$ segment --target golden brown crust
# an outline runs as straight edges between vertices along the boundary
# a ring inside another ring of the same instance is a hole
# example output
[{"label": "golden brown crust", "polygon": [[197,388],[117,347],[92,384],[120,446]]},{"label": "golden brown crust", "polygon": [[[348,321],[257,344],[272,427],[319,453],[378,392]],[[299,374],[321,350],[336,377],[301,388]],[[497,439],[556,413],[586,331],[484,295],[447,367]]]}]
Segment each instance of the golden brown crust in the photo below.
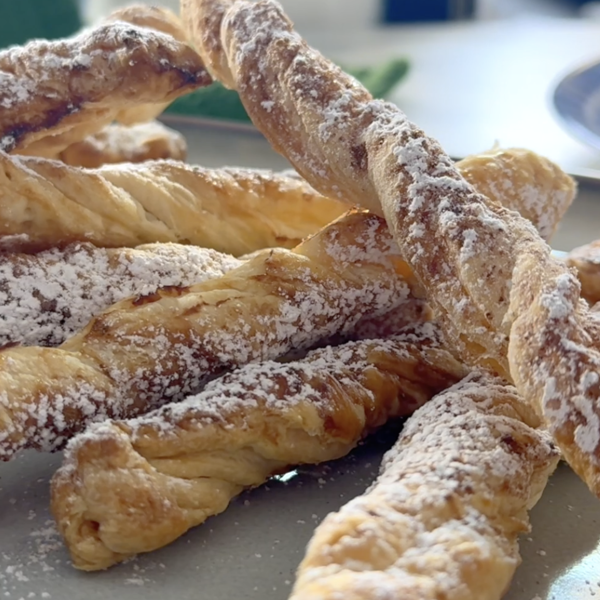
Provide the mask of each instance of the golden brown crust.
[{"label": "golden brown crust", "polygon": [[53,157],[70,144],[96,132],[112,121],[120,111],[139,104],[168,102],[198,87],[209,84],[211,80],[198,54],[187,45],[163,33],[120,22],[113,22],[85,31],[75,37],[56,41],[33,41],[22,47],[12,47],[0,53],[0,72],[4,73],[4,83],[0,92],[0,102],[3,108],[0,120],[0,148],[5,151]]},{"label": "golden brown crust", "polygon": [[228,8],[232,5],[234,0],[180,0],[182,18],[189,37],[203,57],[207,68],[213,77],[227,87],[236,90],[236,83],[231,71],[227,57],[223,49],[221,37],[221,23]]},{"label": "golden brown crust", "polygon": [[189,286],[220,275],[241,265],[240,261],[231,256],[208,249],[188,245],[166,244],[151,244],[134,248],[101,249],[87,243],[77,243],[62,249],[54,249],[34,254],[0,253],[0,297],[2,304],[0,315],[0,348],[17,345],[57,346],[85,327],[92,318],[113,304],[126,298],[156,293],[160,287]]},{"label": "golden brown crust", "polygon": [[415,600],[501,600],[520,561],[517,540],[519,534],[529,530],[528,511],[537,501],[558,461],[559,454],[548,435],[525,424],[529,410],[512,387],[486,375],[474,374],[465,380],[437,396],[410,417],[396,445],[385,457],[380,476],[367,492],[330,515],[318,526],[299,569],[291,599],[314,600],[392,598]]},{"label": "golden brown crust", "polygon": [[304,181],[267,171],[246,169],[207,169],[173,161],[112,165],[89,171],[71,167],[59,162],[41,158],[12,156],[0,153],[0,240],[5,248],[15,251],[41,250],[79,241],[88,241],[102,247],[136,246],[144,243],[163,242],[190,243],[237,255],[268,247],[293,247],[306,237],[344,213],[348,207],[344,202],[324,197],[316,192]]},{"label": "golden brown crust", "polygon": [[187,154],[187,144],[183,135],[177,131],[169,128],[157,121],[152,121],[130,126],[115,124],[108,125],[101,130],[79,142],[72,144],[62,151],[56,158],[61,161],[71,166],[90,168],[97,168],[105,164],[116,164],[125,162],[136,163],[160,159],[185,161]]},{"label": "golden brown crust", "polygon": [[52,509],[75,566],[88,571],[106,568],[136,553],[152,551],[173,541],[187,530],[226,508],[231,498],[247,487],[255,487],[293,465],[312,464],[336,459],[348,453],[362,437],[391,418],[410,414],[436,393],[464,377],[468,371],[443,348],[434,325],[426,325],[389,340],[355,342],[310,353],[304,360],[285,364],[270,362],[249,365],[210,384],[199,394],[133,420],[108,422],[93,427],[70,442],[62,467],[52,481]]},{"label": "golden brown crust", "polygon": [[596,330],[586,306],[579,301],[579,282],[567,266],[550,256],[550,250],[529,222],[478,193],[462,176],[440,145],[408,120],[396,106],[372,99],[366,90],[308,46],[294,31],[279,5],[269,0],[228,2],[204,0],[194,7],[226,11],[214,36],[219,36],[221,52],[248,113],[278,151],[285,155],[314,188],[329,196],[337,191],[347,199],[384,214],[405,258],[426,292],[449,343],[467,363],[486,367],[513,379],[520,393],[540,412],[569,463],[595,493],[600,496],[600,355],[597,340],[587,332]]},{"label": "golden brown crust", "polygon": [[364,314],[380,314],[413,298],[405,281],[396,271],[396,264],[402,263],[384,220],[367,213],[351,213],[302,243],[294,250],[267,250],[221,277],[186,288],[164,288],[155,293],[118,302],[95,318],[82,332],[66,341],[60,348],[11,348],[0,352],[0,458],[6,460],[23,447],[54,450],[92,421],[109,417],[126,418],[197,391],[208,377],[255,360],[277,358],[293,348],[305,348],[338,332],[349,331]]}]

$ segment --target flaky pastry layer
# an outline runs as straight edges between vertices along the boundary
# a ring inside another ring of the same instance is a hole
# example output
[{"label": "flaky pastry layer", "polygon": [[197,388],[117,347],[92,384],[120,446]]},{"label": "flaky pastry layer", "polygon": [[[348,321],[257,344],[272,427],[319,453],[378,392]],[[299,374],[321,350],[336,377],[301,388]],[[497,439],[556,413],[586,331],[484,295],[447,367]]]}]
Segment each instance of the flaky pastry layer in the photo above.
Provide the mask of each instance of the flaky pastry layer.
[{"label": "flaky pastry layer", "polygon": [[481,373],[475,373],[430,401],[409,418],[395,446],[384,458],[379,478],[365,493],[329,515],[316,529],[299,569],[291,599],[330,600],[342,598],[349,600],[501,600],[519,563],[518,535],[529,530],[528,510],[536,503],[559,459],[559,453],[548,434],[533,428],[539,421],[513,388],[501,380]]},{"label": "flaky pastry layer", "polygon": [[407,119],[398,106],[373,99],[365,88],[307,45],[295,31],[278,3],[268,0],[185,0],[183,17],[193,24],[194,41],[212,72],[237,89],[251,118],[279,152],[283,153],[314,188],[327,195],[338,192],[351,201],[384,214],[403,255],[424,289],[450,344],[468,364],[485,367],[513,380],[519,392],[542,416],[568,462],[596,494],[600,496],[600,347],[596,337],[597,323],[580,297],[580,285],[573,271],[551,255],[550,250],[529,222],[483,195],[467,182],[440,145]]},{"label": "flaky pastry layer", "polygon": [[347,204],[339,200],[327,198],[316,192],[304,180],[264,170],[226,168],[208,169],[174,161],[153,161],[137,164],[106,165],[96,170],[78,169],[50,159],[16,156],[0,153],[0,244],[14,252],[47,249],[78,241],[87,241],[101,247],[123,247],[158,242],[184,243],[213,248],[229,254],[240,255],[268,247],[293,247],[347,211]]},{"label": "flaky pastry layer", "polygon": [[242,264],[238,259],[209,249],[173,244],[151,244],[134,248],[101,249],[87,243],[77,243],[62,249],[49,250],[35,254],[0,253],[0,347],[19,345],[57,346],[86,326],[91,319],[113,304],[126,298],[155,294],[159,288],[188,286],[218,277]]},{"label": "flaky pastry layer", "polygon": [[232,498],[245,488],[256,486],[293,465],[318,463],[338,458],[348,453],[366,434],[393,417],[410,414],[434,394],[460,380],[468,371],[442,347],[435,326],[428,324],[389,340],[353,342],[312,352],[303,360],[290,363],[265,362],[248,365],[209,384],[201,393],[129,421],[110,421],[93,426],[70,442],[62,467],[52,481],[52,509],[76,567],[86,570],[102,569],[140,552],[148,552],[170,543],[191,527],[224,510]]},{"label": "flaky pastry layer", "polygon": [[0,458],[6,460],[23,447],[54,450],[91,422],[108,418],[127,418],[198,391],[208,377],[250,362],[276,358],[292,349],[309,348],[319,340],[350,329],[366,314],[378,315],[414,298],[401,274],[402,260],[383,220],[367,213],[351,213],[302,243],[294,250],[267,250],[219,278],[188,287],[163,288],[154,293],[121,301],[100,314],[82,331],[57,348],[27,347],[6,349],[0,352]]}]

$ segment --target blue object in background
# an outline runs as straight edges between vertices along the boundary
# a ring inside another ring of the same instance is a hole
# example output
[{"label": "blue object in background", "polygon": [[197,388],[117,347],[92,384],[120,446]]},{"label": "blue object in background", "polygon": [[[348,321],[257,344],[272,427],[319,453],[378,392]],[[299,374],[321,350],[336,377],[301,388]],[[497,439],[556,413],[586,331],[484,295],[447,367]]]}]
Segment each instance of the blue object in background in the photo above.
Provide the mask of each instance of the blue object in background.
[{"label": "blue object in background", "polygon": [[434,21],[439,21],[461,19],[469,18],[473,16],[475,11],[475,0],[383,0],[383,9],[382,20],[388,23]]}]

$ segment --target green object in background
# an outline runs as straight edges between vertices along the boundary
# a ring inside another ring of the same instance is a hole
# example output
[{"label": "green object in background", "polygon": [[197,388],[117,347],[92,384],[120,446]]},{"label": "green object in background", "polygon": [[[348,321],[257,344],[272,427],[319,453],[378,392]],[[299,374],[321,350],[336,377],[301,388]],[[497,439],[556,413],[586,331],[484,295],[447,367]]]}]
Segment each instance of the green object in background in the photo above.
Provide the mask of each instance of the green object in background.
[{"label": "green object in background", "polygon": [[79,9],[79,0],[0,0],[0,47],[4,48],[11,45],[21,45],[32,39],[40,38],[49,39],[55,39],[72,35],[82,27],[82,22]]},{"label": "green object in background", "polygon": [[[246,122],[251,122],[236,91],[227,89],[217,82],[207,87],[199,89],[176,100],[166,109],[165,113]],[[410,65],[406,59],[394,59],[374,67],[354,68],[345,68],[346,71],[360,81],[371,93],[375,98],[384,98],[405,76]]]}]

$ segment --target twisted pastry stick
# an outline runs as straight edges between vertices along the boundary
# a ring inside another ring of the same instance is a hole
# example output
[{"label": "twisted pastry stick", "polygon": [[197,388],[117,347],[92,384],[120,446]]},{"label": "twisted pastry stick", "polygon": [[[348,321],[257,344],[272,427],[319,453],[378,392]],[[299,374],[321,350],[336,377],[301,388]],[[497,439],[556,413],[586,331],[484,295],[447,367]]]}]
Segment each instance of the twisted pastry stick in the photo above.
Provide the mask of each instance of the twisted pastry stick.
[{"label": "twisted pastry stick", "polygon": [[162,159],[185,160],[187,156],[187,145],[184,136],[178,132],[165,126],[156,120],[131,126],[125,126],[117,124],[110,124],[98,132],[84,139],[69,146],[57,155],[57,159],[69,165],[88,168],[96,168],[106,164],[112,164],[126,162],[136,163],[152,160]]},{"label": "twisted pastry stick", "polygon": [[582,295],[590,304],[594,304],[600,301],[600,240],[598,240],[577,248],[569,252],[565,259],[566,263],[570,266],[576,268],[581,285],[581,291]]},{"label": "twisted pastry stick", "polygon": [[293,465],[318,463],[338,458],[348,453],[362,437],[391,418],[410,414],[438,391],[446,388],[465,376],[468,371],[442,347],[435,326],[428,324],[389,340],[355,342],[310,353],[304,360],[285,364],[270,362],[249,365],[207,385],[202,393],[133,420],[101,423],[70,441],[63,465],[52,480],[52,509],[76,567],[86,570],[100,570],[140,552],[148,552],[170,543],[192,527],[225,510],[230,500],[245,488],[257,486]]},{"label": "twisted pastry stick", "polygon": [[0,458],[6,460],[23,447],[54,450],[92,421],[108,418],[127,418],[198,391],[208,377],[249,362],[277,358],[293,348],[307,348],[319,340],[351,329],[364,314],[379,314],[412,299],[407,284],[395,268],[402,263],[383,219],[367,213],[351,213],[302,243],[294,250],[267,250],[221,277],[194,286],[159,289],[156,293],[121,301],[99,315],[80,333],[66,341],[60,348],[23,347],[0,351]]},{"label": "twisted pastry stick", "polygon": [[383,213],[404,256],[424,288],[451,347],[456,348],[466,363],[485,366],[512,379],[521,395],[542,415],[568,462],[596,495],[600,495],[600,354],[596,337],[597,323],[579,298],[579,283],[573,271],[550,255],[550,249],[526,220],[477,192],[462,176],[438,143],[412,124],[395,105],[373,100],[364,88],[308,46],[295,32],[278,4],[268,0],[251,3],[241,0],[184,0],[182,13],[195,35],[194,40],[212,72],[237,89],[252,120],[316,190],[325,194],[338,193],[350,200]]},{"label": "twisted pastry stick", "polygon": [[384,458],[380,476],[367,492],[324,519],[315,532],[300,566],[291,598],[305,600],[395,598],[422,600],[499,600],[504,594],[520,561],[517,536],[529,530],[527,511],[536,503],[560,457],[548,434],[534,429],[538,422],[513,388],[497,378],[475,373],[432,400],[410,417],[395,446]]},{"label": "twisted pastry stick", "polygon": [[[225,85],[236,89],[253,121],[277,151],[286,156],[301,175],[325,195],[342,198],[378,213],[383,210],[373,183],[366,170],[368,159],[365,152],[364,129],[378,118],[386,104],[372,99],[368,91],[355,80],[311,48],[293,31],[291,23],[276,3],[269,0],[253,3],[242,0],[181,0],[181,13],[186,27],[211,74]],[[541,235],[547,239],[553,232],[575,196],[575,182],[552,162],[530,151],[517,149],[495,149],[483,154],[466,158],[457,165],[464,177],[493,200],[522,214],[540,228]],[[393,114],[400,112],[387,104]]]},{"label": "twisted pastry stick", "polygon": [[87,241],[103,247],[135,246],[155,242],[178,242],[213,248],[226,253],[238,255],[267,247],[293,247],[347,210],[346,203],[319,195],[303,180],[261,170],[233,169],[205,169],[174,161],[161,161],[129,165],[108,165],[96,170],[80,170],[49,159],[14,156],[0,153],[0,240],[13,251],[41,250],[79,241]]},{"label": "twisted pastry stick", "polygon": [[218,276],[243,264],[235,258],[209,249],[171,244],[151,244],[137,248],[101,249],[85,243],[72,245],[62,250],[55,249],[33,255],[21,254],[0,254],[0,346],[25,345],[56,346],[81,329],[95,316],[113,304],[128,297],[153,294],[161,287],[186,287]]},{"label": "twisted pastry stick", "polygon": [[3,85],[0,94],[2,113],[0,117],[0,150],[53,157],[73,142],[79,141],[103,128],[124,110],[141,104],[170,102],[180,95],[212,82],[197,53],[187,45],[166,34],[120,22],[113,22],[83,32],[76,37],[54,41],[35,40],[22,47],[13,47],[0,52],[0,71],[3,75]]}]

